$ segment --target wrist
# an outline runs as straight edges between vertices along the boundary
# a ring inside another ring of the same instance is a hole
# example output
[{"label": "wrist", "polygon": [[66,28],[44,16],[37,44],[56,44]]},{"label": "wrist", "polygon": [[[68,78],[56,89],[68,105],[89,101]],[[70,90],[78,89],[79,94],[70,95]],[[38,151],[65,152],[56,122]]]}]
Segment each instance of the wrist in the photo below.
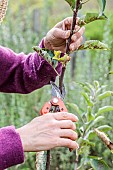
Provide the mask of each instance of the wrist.
[{"label": "wrist", "polygon": [[23,128],[20,128],[16,129],[16,132],[19,134],[21,141],[24,153],[25,152],[29,151],[28,150],[28,146],[26,142],[27,140],[26,141],[27,138],[22,129]]}]

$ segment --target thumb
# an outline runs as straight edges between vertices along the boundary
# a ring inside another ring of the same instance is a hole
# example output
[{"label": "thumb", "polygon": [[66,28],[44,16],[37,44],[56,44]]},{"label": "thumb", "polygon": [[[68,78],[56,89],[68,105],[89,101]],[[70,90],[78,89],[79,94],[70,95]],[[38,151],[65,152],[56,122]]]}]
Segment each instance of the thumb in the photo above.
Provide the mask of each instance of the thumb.
[{"label": "thumb", "polygon": [[54,32],[54,37],[59,38],[65,39],[69,38],[70,34],[70,30],[65,31],[60,29],[55,29]]}]

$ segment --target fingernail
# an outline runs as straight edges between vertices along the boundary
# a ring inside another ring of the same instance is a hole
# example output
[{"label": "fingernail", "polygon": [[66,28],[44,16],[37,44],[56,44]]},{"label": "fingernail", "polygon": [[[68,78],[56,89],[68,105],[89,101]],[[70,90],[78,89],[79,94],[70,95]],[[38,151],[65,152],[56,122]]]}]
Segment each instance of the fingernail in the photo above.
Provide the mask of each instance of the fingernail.
[{"label": "fingernail", "polygon": [[78,117],[76,115],[76,120],[79,121]]},{"label": "fingernail", "polygon": [[70,35],[70,31],[67,31],[65,37],[66,38],[68,38]]},{"label": "fingernail", "polygon": [[71,45],[71,50],[74,51],[74,45]]},{"label": "fingernail", "polygon": [[85,27],[83,25],[82,29],[85,31]]},{"label": "fingernail", "polygon": [[79,149],[79,145],[77,143],[77,149]]}]

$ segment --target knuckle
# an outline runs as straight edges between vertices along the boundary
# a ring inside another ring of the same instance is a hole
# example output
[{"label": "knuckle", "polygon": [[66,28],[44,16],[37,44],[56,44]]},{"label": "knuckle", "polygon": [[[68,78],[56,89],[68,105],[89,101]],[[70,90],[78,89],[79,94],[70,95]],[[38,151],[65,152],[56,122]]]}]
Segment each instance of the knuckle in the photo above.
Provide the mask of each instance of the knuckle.
[{"label": "knuckle", "polygon": [[55,127],[56,125],[57,120],[56,122],[56,120],[52,119],[50,125],[50,126]]},{"label": "knuckle", "polygon": [[48,113],[43,116],[46,116],[49,120],[53,119],[53,114],[49,112],[50,113]]},{"label": "knuckle", "polygon": [[74,134],[75,139],[79,138],[78,137],[78,135],[75,131]]},{"label": "knuckle", "polygon": [[68,113],[67,112],[63,112],[62,115],[63,119],[69,118],[68,117]]},{"label": "knuckle", "polygon": [[62,112],[56,112],[52,115],[58,119],[60,117],[62,117]]},{"label": "knuckle", "polygon": [[56,36],[59,32],[57,28],[53,28],[51,33],[53,34],[51,34],[52,36],[53,39],[55,35]]},{"label": "knuckle", "polygon": [[80,38],[81,37],[81,33],[79,32],[77,32],[76,35],[77,38]]},{"label": "knuckle", "polygon": [[83,36],[81,36],[80,39],[80,41],[83,41]]},{"label": "knuckle", "polygon": [[82,29],[82,30],[84,34],[85,29],[84,25],[81,29]]},{"label": "knuckle", "polygon": [[73,17],[67,17],[66,20],[68,20],[68,21],[73,19],[71,18]]},{"label": "knuckle", "polygon": [[75,135],[74,131],[73,131],[70,133],[72,138],[75,139],[76,139],[76,133]]},{"label": "knuckle", "polygon": [[72,37],[72,39],[74,42],[77,38],[78,37],[74,34]]},{"label": "knuckle", "polygon": [[76,126],[73,122],[73,130],[76,130]]},{"label": "knuckle", "polygon": [[71,148],[72,142],[73,141],[69,140],[67,142],[67,147]]},{"label": "knuckle", "polygon": [[73,126],[73,122],[71,120],[67,120],[69,121],[67,122],[69,127],[72,128]]},{"label": "knuckle", "polygon": [[69,134],[72,138],[73,137],[75,136],[73,131],[71,129]]},{"label": "knuckle", "polygon": [[77,133],[73,131],[70,131],[70,135],[71,139],[76,140],[77,138]]}]

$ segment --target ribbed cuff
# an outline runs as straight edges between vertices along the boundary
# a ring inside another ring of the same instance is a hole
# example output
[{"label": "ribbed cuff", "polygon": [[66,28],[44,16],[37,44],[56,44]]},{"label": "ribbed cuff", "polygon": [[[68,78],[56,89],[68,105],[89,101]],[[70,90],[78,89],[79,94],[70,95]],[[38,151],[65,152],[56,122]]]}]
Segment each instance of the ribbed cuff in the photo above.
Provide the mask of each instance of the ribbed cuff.
[{"label": "ribbed cuff", "polygon": [[44,43],[44,39],[42,39],[39,45],[40,48],[45,48]]},{"label": "ribbed cuff", "polygon": [[24,154],[21,140],[19,134],[15,131],[15,127],[13,126],[8,126],[10,127],[1,128],[0,131],[0,170],[2,170],[6,168],[10,167],[14,165],[20,164],[24,162]]}]

